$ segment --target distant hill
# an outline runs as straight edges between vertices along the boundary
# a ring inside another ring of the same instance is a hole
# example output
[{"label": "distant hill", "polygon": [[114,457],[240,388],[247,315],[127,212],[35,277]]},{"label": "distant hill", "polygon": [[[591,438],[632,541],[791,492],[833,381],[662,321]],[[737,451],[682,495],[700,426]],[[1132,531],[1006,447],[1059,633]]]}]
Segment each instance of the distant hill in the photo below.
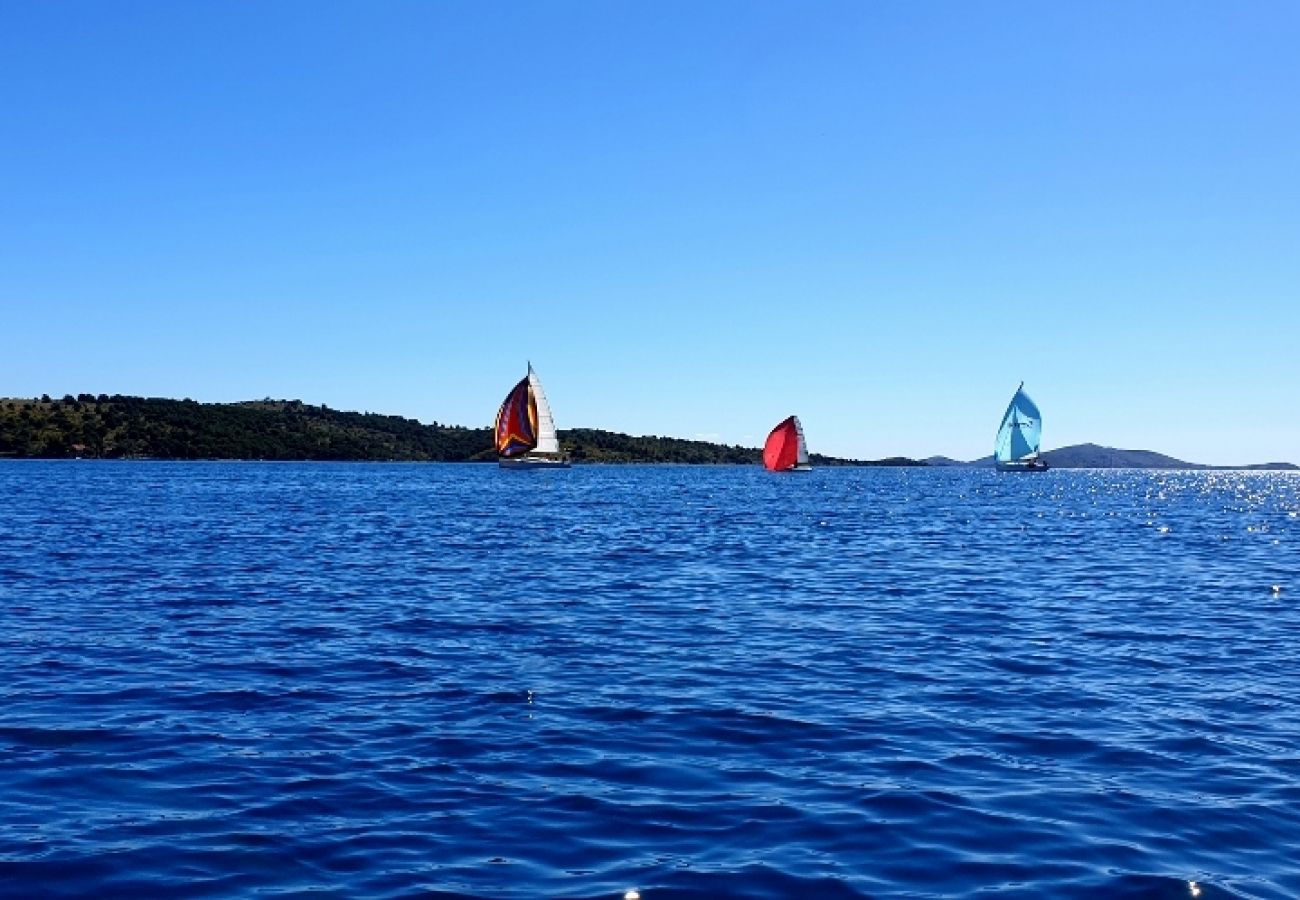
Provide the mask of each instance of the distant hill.
[{"label": "distant hill", "polygon": [[933,456],[923,460],[928,466],[937,467],[945,467],[966,468],[989,467],[993,467],[993,457],[991,456],[971,461],[961,461],[944,456]]},{"label": "distant hill", "polygon": [[927,457],[924,461],[928,466],[937,467],[958,467],[967,465],[966,463],[941,455]]},{"label": "distant hill", "polygon": [[[1105,447],[1096,444],[1088,443],[1060,448],[1042,453],[1044,458],[1052,468],[1068,469],[1079,468],[1157,469],[1190,470],[1237,468],[1255,470],[1295,470],[1300,468],[1291,463],[1279,462],[1254,464],[1235,467],[1218,467],[1184,461],[1167,455],[1145,450],[1129,450]],[[992,456],[968,462],[938,456],[928,458],[925,462],[932,466],[965,467],[993,467]]]},{"label": "distant hill", "polygon": [[1057,468],[1110,468],[1196,470],[1218,469],[1295,470],[1300,467],[1286,462],[1259,463],[1240,466],[1213,466],[1184,461],[1167,455],[1151,451],[1110,448],[1088,443],[1047,451],[1043,455],[1050,465]]},{"label": "distant hill", "polygon": [[1050,466],[1057,468],[1131,468],[1154,469],[1200,469],[1209,467],[1180,460],[1170,456],[1151,451],[1110,448],[1089,443],[1056,449],[1042,454]]},{"label": "distant hill", "polygon": [[[403,417],[335,410],[291,400],[266,400],[227,404],[208,404],[187,400],[82,394],[76,397],[0,400],[0,457],[39,458],[109,458],[450,461],[467,462],[496,460],[491,430],[433,423],[428,425]],[[638,437],[595,429],[560,430],[561,444],[577,463],[758,463],[762,453],[757,449],[654,436]],[[902,458],[874,461],[847,460],[813,454],[813,466],[862,465],[924,465]]]}]

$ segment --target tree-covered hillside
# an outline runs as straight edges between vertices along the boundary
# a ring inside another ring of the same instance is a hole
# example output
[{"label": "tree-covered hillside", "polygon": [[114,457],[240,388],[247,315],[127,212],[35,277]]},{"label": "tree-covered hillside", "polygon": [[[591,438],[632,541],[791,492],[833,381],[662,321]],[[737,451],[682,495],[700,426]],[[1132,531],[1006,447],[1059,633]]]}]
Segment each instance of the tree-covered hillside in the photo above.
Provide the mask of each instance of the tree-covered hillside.
[{"label": "tree-covered hillside", "polygon": [[[187,400],[82,394],[76,397],[0,400],[0,457],[51,458],[120,458],[322,460],[494,461],[491,429],[424,423],[396,416],[340,411],[295,401],[266,400],[231,404],[208,404]],[[560,431],[561,444],[575,462],[726,463],[756,464],[761,456],[757,449],[654,436],[639,437],[593,429]],[[864,464],[813,455],[813,465]],[[865,464],[915,465],[914,461],[897,459]]]},{"label": "tree-covered hillside", "polygon": [[[572,429],[559,432],[565,448],[576,462],[627,463],[634,462],[695,464],[706,463],[756,464],[761,463],[761,449],[722,445],[708,442],[656,436],[634,436],[594,429]],[[900,458],[872,461],[850,460],[810,453],[812,466],[907,466],[924,465],[913,460]]]},{"label": "tree-covered hillside", "polygon": [[756,449],[715,444],[707,442],[655,436],[634,436],[594,429],[580,428],[560,431],[562,445],[576,462],[626,463],[631,462],[674,463],[729,463],[750,464],[759,462],[760,454]]},{"label": "tree-covered hillside", "polygon": [[294,401],[261,401],[231,404],[205,404],[186,400],[81,394],[76,398],[0,401],[0,456],[55,458],[70,457],[209,459],[327,460],[432,460],[455,461],[492,458],[490,430],[425,424],[410,419],[367,413],[344,412]]}]

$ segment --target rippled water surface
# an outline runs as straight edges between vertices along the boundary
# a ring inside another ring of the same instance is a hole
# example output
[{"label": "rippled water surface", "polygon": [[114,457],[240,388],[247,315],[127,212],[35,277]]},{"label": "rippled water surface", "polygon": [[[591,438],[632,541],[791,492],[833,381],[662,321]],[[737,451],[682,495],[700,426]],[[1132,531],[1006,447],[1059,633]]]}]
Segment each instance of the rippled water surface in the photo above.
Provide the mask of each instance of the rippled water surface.
[{"label": "rippled water surface", "polygon": [[1028,476],[952,470],[829,470],[783,477],[744,467],[582,467],[563,472],[505,472],[491,466],[48,462],[0,463],[0,891],[4,896],[623,897],[878,897],[931,896],[1300,897],[1300,477],[1288,474],[1052,472]]}]

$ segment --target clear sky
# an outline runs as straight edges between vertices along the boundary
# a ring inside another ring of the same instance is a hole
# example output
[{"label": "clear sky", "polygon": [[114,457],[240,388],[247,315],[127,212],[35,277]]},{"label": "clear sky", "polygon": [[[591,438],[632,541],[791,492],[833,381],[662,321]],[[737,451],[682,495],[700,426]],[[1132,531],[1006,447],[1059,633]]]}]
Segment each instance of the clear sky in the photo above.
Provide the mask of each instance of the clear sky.
[{"label": "clear sky", "polygon": [[482,426],[531,358],[544,381],[559,425],[758,443],[784,415],[799,413],[813,450],[848,456],[987,456],[1004,406],[1021,380],[1044,413],[1044,448],[1091,441],[1221,464],[1300,458],[1300,3],[1292,2],[616,2],[2,2],[0,7],[0,396],[125,393],[219,401],[274,397]]}]

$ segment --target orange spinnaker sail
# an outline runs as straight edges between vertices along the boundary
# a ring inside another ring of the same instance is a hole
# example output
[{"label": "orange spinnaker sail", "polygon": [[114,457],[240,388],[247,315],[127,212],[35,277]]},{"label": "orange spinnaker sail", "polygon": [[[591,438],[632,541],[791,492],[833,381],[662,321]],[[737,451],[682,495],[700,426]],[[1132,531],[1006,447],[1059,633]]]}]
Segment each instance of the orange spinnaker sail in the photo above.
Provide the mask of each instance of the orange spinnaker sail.
[{"label": "orange spinnaker sail", "polygon": [[538,416],[536,402],[529,385],[529,380],[526,376],[512,389],[503,402],[498,412],[495,424],[496,450],[501,457],[511,457],[524,454],[535,448],[538,442]]},{"label": "orange spinnaker sail", "polygon": [[790,416],[775,427],[767,438],[763,452],[763,461],[766,468],[771,471],[784,471],[794,467],[798,459],[799,436],[794,416]]}]

